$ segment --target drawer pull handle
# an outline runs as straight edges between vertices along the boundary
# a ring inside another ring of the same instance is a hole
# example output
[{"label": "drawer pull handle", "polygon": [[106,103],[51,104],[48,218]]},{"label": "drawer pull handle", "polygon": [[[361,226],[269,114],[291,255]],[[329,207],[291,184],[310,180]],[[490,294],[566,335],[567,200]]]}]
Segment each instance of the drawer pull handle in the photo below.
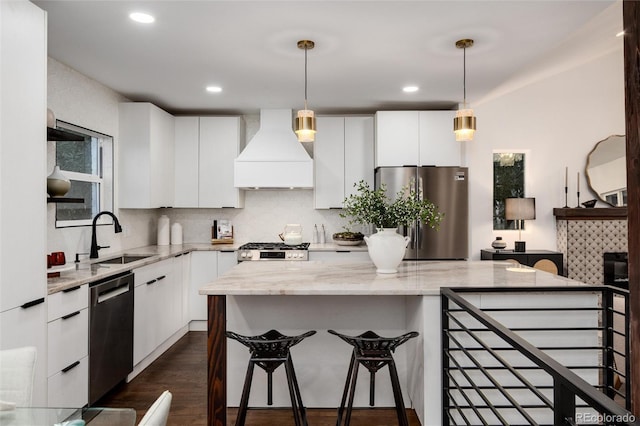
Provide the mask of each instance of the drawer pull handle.
[{"label": "drawer pull handle", "polygon": [[153,280],[147,281],[146,284],[149,285],[154,283],[158,280],[154,279]]},{"label": "drawer pull handle", "polygon": [[78,286],[74,287],[62,290],[62,292],[67,293],[72,292],[81,288],[81,286]]},{"label": "drawer pull handle", "polygon": [[180,257],[184,254],[176,254],[178,255],[174,256],[176,258]]},{"label": "drawer pull handle", "polygon": [[158,282],[159,281],[167,277],[165,276],[167,275],[163,275],[157,278]]},{"label": "drawer pull handle", "polygon": [[61,319],[64,320],[71,318],[80,314],[80,311],[76,311],[76,312],[71,313],[67,315],[62,316]]},{"label": "drawer pull handle", "polygon": [[34,306],[44,303],[45,300],[44,297],[26,303],[22,305],[21,306],[22,309],[27,309]]},{"label": "drawer pull handle", "polygon": [[337,253],[351,253],[351,251],[349,250],[336,250]]},{"label": "drawer pull handle", "polygon": [[62,373],[65,373],[71,370],[80,364],[80,361],[77,361],[66,367],[61,370]]}]

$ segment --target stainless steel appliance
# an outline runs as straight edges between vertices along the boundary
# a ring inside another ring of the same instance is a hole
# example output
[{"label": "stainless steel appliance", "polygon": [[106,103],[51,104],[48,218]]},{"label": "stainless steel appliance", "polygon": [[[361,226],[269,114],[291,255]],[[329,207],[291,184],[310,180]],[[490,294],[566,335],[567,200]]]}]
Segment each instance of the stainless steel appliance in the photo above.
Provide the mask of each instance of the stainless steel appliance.
[{"label": "stainless steel appliance", "polygon": [[400,230],[403,234],[411,237],[404,259],[409,260],[434,259],[464,259],[468,257],[468,169],[464,167],[424,167],[407,166],[403,167],[380,167],[375,170],[375,187],[379,188],[381,184],[385,184],[388,196],[392,197],[405,186],[413,187],[419,196],[426,198],[433,202],[444,215],[438,231],[419,223]]},{"label": "stainless steel appliance", "polygon": [[133,326],[134,304],[134,275],[130,271],[95,282],[90,286],[89,363],[89,405],[93,404],[127,376],[133,370]]},{"label": "stainless steel appliance", "polygon": [[308,248],[311,243],[303,243],[295,245],[289,245],[282,243],[275,243],[257,242],[255,243],[248,243],[240,246],[237,252],[237,258],[238,262],[245,261],[284,260],[303,261],[308,260]]}]

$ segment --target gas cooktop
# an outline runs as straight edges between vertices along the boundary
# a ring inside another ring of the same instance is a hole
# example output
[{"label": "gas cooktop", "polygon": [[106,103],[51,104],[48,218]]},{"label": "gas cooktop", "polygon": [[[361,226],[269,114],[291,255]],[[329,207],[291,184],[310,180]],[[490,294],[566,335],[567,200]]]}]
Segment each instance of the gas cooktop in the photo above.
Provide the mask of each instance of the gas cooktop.
[{"label": "gas cooktop", "polygon": [[237,257],[238,261],[272,260],[308,260],[308,248],[311,243],[303,243],[296,245],[287,245],[281,242],[252,242],[240,246],[237,253]]}]

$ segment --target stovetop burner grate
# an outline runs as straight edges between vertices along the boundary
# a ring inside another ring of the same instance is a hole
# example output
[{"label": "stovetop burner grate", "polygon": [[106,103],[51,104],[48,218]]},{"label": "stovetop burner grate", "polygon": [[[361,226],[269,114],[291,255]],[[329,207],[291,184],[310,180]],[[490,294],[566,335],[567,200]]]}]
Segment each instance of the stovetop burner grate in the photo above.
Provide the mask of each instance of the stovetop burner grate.
[{"label": "stovetop burner grate", "polygon": [[303,243],[296,245],[287,245],[282,242],[250,242],[239,247],[240,250],[308,250],[310,243]]}]

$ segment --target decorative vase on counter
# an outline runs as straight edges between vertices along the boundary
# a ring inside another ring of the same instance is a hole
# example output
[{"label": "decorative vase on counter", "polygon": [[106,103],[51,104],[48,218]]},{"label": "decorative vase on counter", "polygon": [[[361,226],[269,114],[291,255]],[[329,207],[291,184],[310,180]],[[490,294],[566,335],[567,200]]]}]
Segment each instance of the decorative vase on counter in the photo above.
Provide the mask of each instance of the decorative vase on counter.
[{"label": "decorative vase on counter", "polygon": [[377,273],[382,274],[386,274],[397,273],[397,267],[402,262],[406,248],[410,240],[408,236],[404,237],[396,232],[396,228],[379,228],[376,233],[369,236],[365,236],[364,239],[368,247],[369,256],[377,268]]},{"label": "decorative vase on counter", "polygon": [[505,249],[507,245],[507,243],[501,239],[503,238],[499,236],[497,236],[495,241],[493,241],[491,245],[494,249],[498,250]]},{"label": "decorative vase on counter", "polygon": [[69,191],[71,184],[70,180],[62,173],[58,165],[56,165],[53,171],[47,178],[47,192],[50,197],[61,197],[65,195]]}]

